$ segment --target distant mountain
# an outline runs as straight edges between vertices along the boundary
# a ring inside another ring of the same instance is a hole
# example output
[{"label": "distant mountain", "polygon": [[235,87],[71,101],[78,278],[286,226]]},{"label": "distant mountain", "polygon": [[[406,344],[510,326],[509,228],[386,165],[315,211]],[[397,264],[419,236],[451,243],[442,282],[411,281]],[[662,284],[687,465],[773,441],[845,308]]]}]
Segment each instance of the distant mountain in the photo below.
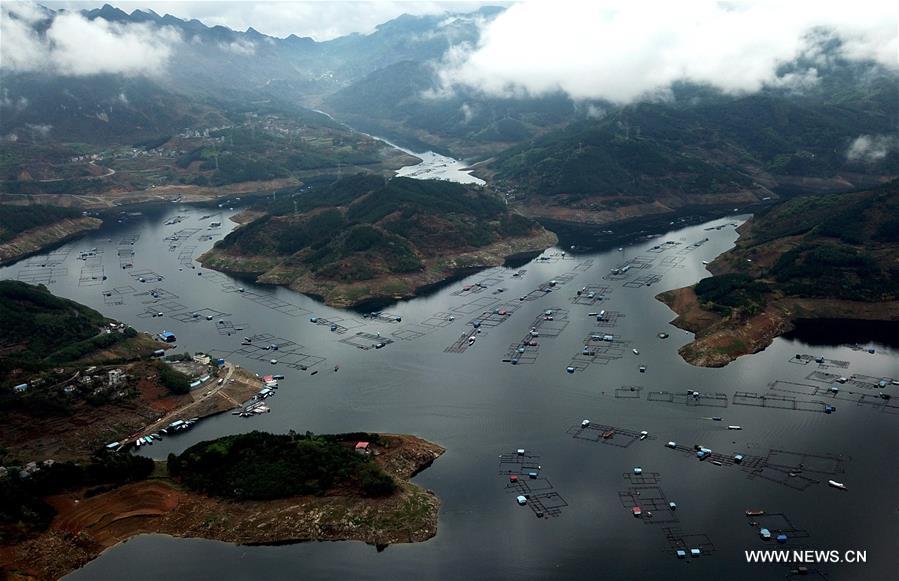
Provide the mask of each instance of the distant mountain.
[{"label": "distant mountain", "polygon": [[873,67],[855,66],[839,70],[819,88],[800,94],[773,89],[734,98],[700,87],[680,86],[670,102],[642,103],[612,109],[601,119],[580,121],[505,150],[482,167],[482,174],[490,176],[494,184],[518,192],[527,199],[535,214],[552,215],[549,205],[590,209],[647,205],[663,200],[668,209],[693,204],[728,203],[727,194],[741,194],[743,203],[772,195],[772,190],[784,193],[844,190],[875,185],[887,176],[899,176],[899,152],[894,146],[872,155],[852,154],[864,140],[890,139],[888,128],[895,125],[899,92],[894,76]]},{"label": "distant mountain", "polygon": [[[604,222],[695,205],[742,205],[781,193],[842,191],[874,185],[899,173],[899,149],[896,144],[899,84],[896,74],[871,63],[842,61],[833,40],[821,47],[820,61],[784,63],[778,74],[815,68],[817,81],[801,88],[767,87],[753,94],[732,95],[685,82],[672,87],[667,99],[623,105],[599,101],[575,101],[562,93],[504,98],[487,95],[475,88],[442,88],[438,72],[449,48],[478,43],[482,22],[498,15],[500,7],[461,14],[400,17],[380,25],[372,34],[354,34],[324,42],[299,37],[273,38],[250,28],[242,32],[146,11],[127,12],[107,5],[82,13],[85,18],[175,31],[180,42],[163,75],[144,77],[109,75],[77,77],[3,71],[0,99],[0,137],[45,143],[134,144],[160,139],[187,128],[197,129],[246,124],[248,118],[271,113],[298,118],[301,124],[349,133],[340,125],[310,111],[320,107],[351,126],[416,149],[429,149],[478,162],[477,172],[507,192],[532,215],[566,220]],[[274,176],[326,166],[330,158],[318,151],[305,157],[292,156]],[[42,35],[59,12],[49,11],[34,27]],[[206,169],[213,151],[205,147]]]},{"label": "distant mountain", "polygon": [[[295,109],[299,103],[315,104],[320,96],[331,93],[376,70],[410,59],[430,60],[439,58],[453,43],[476,41],[477,31],[469,19],[440,16],[403,16],[381,25],[369,35],[355,34],[324,42],[293,36],[281,39],[262,34],[252,28],[242,32],[142,10],[129,13],[107,4],[97,9],[80,12],[88,20],[100,19],[117,24],[138,24],[175,31],[179,40],[162,76],[130,77],[119,75],[65,76],[45,73],[0,71],[3,89],[1,102],[0,134],[27,140],[34,131],[50,131],[56,140],[98,143],[134,141],[188,127],[222,126],[230,108],[246,108],[251,104],[273,102]],[[43,35],[61,11],[45,10],[45,18],[33,25],[34,30]],[[484,8],[467,18],[491,17],[497,9]]]},{"label": "distant mountain", "polygon": [[578,118],[578,106],[563,93],[537,98],[497,98],[487,97],[471,89],[458,88],[450,94],[441,94],[434,63],[410,59],[377,70],[324,99],[324,107],[335,115],[364,130],[386,136],[415,147],[427,147],[465,157],[482,157],[527,140],[550,129],[558,128]]}]

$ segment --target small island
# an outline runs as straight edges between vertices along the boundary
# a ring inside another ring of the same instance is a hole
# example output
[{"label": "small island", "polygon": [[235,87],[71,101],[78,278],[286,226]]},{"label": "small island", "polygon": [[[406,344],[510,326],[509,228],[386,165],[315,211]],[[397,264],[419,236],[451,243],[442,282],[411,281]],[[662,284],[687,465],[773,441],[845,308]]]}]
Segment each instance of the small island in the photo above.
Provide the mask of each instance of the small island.
[{"label": "small island", "polygon": [[204,266],[231,273],[253,275],[258,282],[284,285],[334,306],[349,307],[372,301],[404,299],[415,295],[418,290],[481,268],[501,265],[509,258],[535,254],[557,243],[557,237],[532,220],[511,211],[498,195],[478,187],[443,181],[385,177],[358,174],[334,183],[258,205],[264,214],[234,231],[199,259]]},{"label": "small island", "polygon": [[740,237],[734,248],[718,257],[708,268],[715,274],[695,285],[662,293],[656,297],[678,314],[673,325],[695,333],[695,340],[680,349],[680,354],[691,364],[708,367],[722,367],[740,356],[763,350],[777,337],[793,329],[796,321],[804,319],[830,319],[884,321],[899,321],[899,179],[875,189],[856,193],[794,198],[761,212],[739,228]]},{"label": "small island", "polygon": [[200,443],[164,463],[120,453],[102,452],[87,466],[64,464],[45,466],[34,474],[27,488],[4,479],[4,495],[44,520],[28,529],[5,527],[4,541],[17,534],[15,543],[0,547],[0,566],[10,573],[41,579],[56,579],[87,563],[108,548],[142,533],[155,533],[247,544],[276,544],[314,540],[356,540],[380,546],[427,540],[435,535],[440,501],[433,493],[408,482],[411,477],[428,467],[445,449],[413,436],[383,434],[300,435],[253,432]]}]

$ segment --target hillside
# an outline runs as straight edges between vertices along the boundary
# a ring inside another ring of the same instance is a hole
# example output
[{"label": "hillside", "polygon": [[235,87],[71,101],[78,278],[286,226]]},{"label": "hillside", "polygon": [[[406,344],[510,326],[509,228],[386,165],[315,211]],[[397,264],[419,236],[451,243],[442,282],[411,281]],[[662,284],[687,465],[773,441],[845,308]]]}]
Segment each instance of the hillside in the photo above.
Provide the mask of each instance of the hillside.
[{"label": "hillside", "polygon": [[875,189],[857,193],[794,198],[763,211],[742,226],[735,248],[723,254],[708,267],[715,274],[692,287],[666,292],[658,297],[680,315],[673,324],[696,333],[696,339],[680,350],[686,361],[703,366],[722,366],[739,356],[762,350],[776,337],[790,330],[794,320],[810,318],[857,319],[899,321],[899,180]]},{"label": "hillside", "polygon": [[83,216],[77,210],[52,206],[32,205],[24,206],[0,204],[0,264],[10,263],[48,247],[75,237],[84,232],[98,228],[103,223],[99,218]]},{"label": "hillside", "polygon": [[321,297],[331,305],[348,306],[372,299],[397,298],[412,296],[417,288],[444,280],[464,269],[498,265],[508,256],[541,250],[555,243],[555,237],[532,221],[509,211],[503,202],[492,193],[450,182],[357,175],[263,207],[267,214],[231,233],[200,259],[208,267],[257,275],[260,282],[283,284],[304,293]]},{"label": "hillside", "polygon": [[831,192],[875,185],[887,177],[899,174],[899,152],[891,150],[876,159],[851,157],[848,152],[859,135],[880,133],[893,117],[899,92],[891,76],[857,68],[836,72],[828,84],[851,78],[854,90],[832,91],[824,86],[815,92],[799,95],[770,90],[741,97],[724,96],[700,87],[681,86],[670,103],[641,103],[614,110],[601,119],[578,122],[502,152],[480,169],[497,187],[513,191],[527,214],[580,222],[607,222],[643,214],[668,212],[684,206],[745,204],[776,196],[773,192]]}]

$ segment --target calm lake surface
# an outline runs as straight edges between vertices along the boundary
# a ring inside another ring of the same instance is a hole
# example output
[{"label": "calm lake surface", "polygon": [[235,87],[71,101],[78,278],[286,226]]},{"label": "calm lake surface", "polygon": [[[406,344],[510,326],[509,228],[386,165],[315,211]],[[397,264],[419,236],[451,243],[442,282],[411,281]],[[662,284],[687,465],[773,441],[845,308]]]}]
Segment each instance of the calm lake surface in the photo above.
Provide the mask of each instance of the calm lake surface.
[{"label": "calm lake surface", "polygon": [[[330,308],[289,290],[256,285],[201,268],[193,260],[233,227],[228,212],[174,205],[110,224],[80,240],[0,270],[0,277],[46,284],[54,293],[81,302],[146,332],[174,331],[179,351],[209,351],[258,372],[285,374],[270,413],[245,420],[228,414],[201,421],[193,430],[140,450],[160,460],[201,440],[249,430],[334,432],[375,431],[415,434],[446,447],[447,453],[414,480],[442,498],[438,536],[425,543],[389,546],[385,551],[355,541],[256,547],[147,534],[121,544],[69,577],[73,579],[456,579],[461,578],[784,579],[790,566],[746,564],[743,551],[781,545],[762,541],[743,511],[762,508],[761,526],[792,530],[783,548],[867,550],[867,564],[809,564],[830,579],[894,579],[897,575],[899,449],[898,387],[877,388],[880,377],[899,378],[899,350],[852,335],[866,349],[850,348],[832,327],[829,346],[780,339],[762,353],[742,358],[723,369],[694,368],[676,353],[691,337],[668,324],[674,314],[653,296],[708,276],[703,264],[732,246],[742,217],[727,217],[606,252],[572,256],[555,247],[519,269],[488,269],[436,292],[386,309],[402,321],[375,320]],[[500,455],[522,448],[538,457],[540,479],[526,480],[545,513],[517,505],[505,471],[522,467],[500,462]],[[538,321],[537,348],[527,347],[517,365],[502,361],[511,355]],[[476,342],[461,353],[445,351],[471,334],[473,318],[483,320]],[[701,444],[723,455],[722,466],[696,460],[693,444]],[[700,558],[678,560],[673,551],[678,541],[704,551]],[[590,334],[614,334],[613,342],[589,342],[596,356],[582,355]],[[834,395],[829,374],[858,376]],[[339,333],[309,321],[311,315],[337,322]],[[394,341],[382,349],[365,349],[377,334]],[[637,519],[630,511],[637,502],[654,517]],[[596,425],[615,427],[616,434],[604,441]],[[743,453],[749,466],[730,465],[734,453]],[[624,276],[610,276],[611,268],[632,264]],[[848,492],[828,487],[829,478],[847,484]],[[555,278],[552,293],[532,292]],[[690,451],[670,450],[664,444],[673,440]],[[699,400],[684,396],[688,388],[705,394]],[[836,406],[836,413],[824,414],[822,401]],[[279,343],[277,353],[254,346]],[[643,429],[651,435],[644,441],[631,437]],[[605,322],[587,315],[605,309]],[[591,429],[577,430],[585,417],[592,421]],[[643,467],[642,480],[631,476],[636,466]],[[252,347],[241,346],[244,337],[255,336]],[[592,305],[591,290],[603,298]]]}]

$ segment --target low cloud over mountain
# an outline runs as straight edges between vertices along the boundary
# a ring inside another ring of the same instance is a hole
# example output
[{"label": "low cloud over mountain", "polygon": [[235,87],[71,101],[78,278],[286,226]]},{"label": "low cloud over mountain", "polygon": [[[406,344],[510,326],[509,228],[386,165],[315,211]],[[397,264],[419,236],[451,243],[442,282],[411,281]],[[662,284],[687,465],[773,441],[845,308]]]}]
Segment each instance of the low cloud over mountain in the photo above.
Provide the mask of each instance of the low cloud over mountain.
[{"label": "low cloud over mountain", "polygon": [[[621,103],[665,94],[673,82],[684,81],[711,85],[729,93],[754,92],[765,86],[803,87],[817,80],[817,68],[825,65],[835,52],[823,49],[838,46],[837,57],[849,60],[871,60],[897,70],[897,26],[895,6],[888,2],[776,2],[763,0],[746,3],[701,0],[689,2],[689,8],[675,1],[637,2],[614,1],[561,3],[531,2],[517,3],[485,25],[477,45],[454,45],[446,55],[439,74],[445,91],[461,85],[477,88],[492,96],[537,95],[561,91],[576,99],[601,99]],[[804,68],[787,70],[783,67],[798,60]]]},{"label": "low cloud over mountain", "polygon": [[33,3],[9,2],[0,7],[0,35],[4,41],[0,54],[0,67],[7,71],[18,72],[44,72],[68,76],[83,76],[99,74],[122,74],[128,76],[158,76],[163,72],[182,36],[175,29],[140,23],[120,23],[99,19],[90,20],[76,12],[61,12],[53,15]]}]

